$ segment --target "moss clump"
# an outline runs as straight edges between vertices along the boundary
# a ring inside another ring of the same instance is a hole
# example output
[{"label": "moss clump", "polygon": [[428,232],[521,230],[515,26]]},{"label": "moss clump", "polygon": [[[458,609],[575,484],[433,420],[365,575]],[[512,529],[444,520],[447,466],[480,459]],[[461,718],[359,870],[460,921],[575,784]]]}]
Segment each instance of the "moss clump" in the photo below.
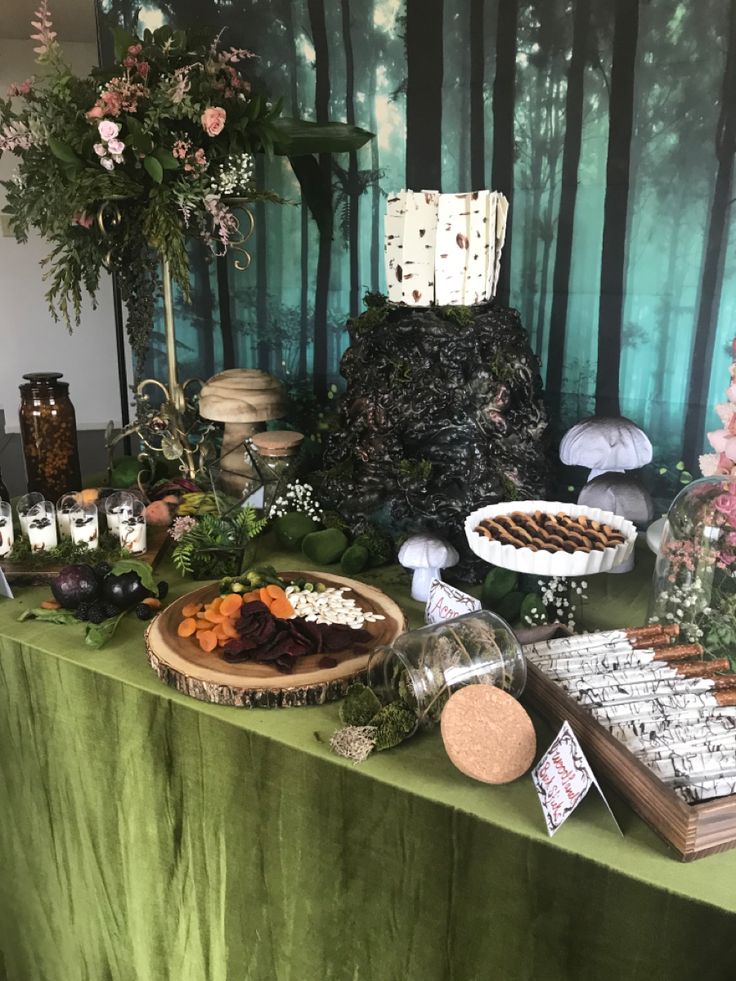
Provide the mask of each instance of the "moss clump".
[{"label": "moss clump", "polygon": [[348,689],[345,700],[341,703],[339,711],[340,718],[345,726],[367,726],[381,709],[381,703],[373,690],[365,685],[360,683],[351,685]]},{"label": "moss clump", "polygon": [[281,546],[289,550],[295,550],[299,549],[305,537],[319,529],[319,524],[310,516],[302,512],[289,512],[274,519],[272,525],[276,539]]},{"label": "moss clump", "polygon": [[347,536],[340,530],[336,528],[330,528],[321,531],[317,531],[307,535],[302,542],[302,553],[312,562],[322,565],[329,565],[339,560],[349,545]]},{"label": "moss clump", "polygon": [[397,701],[384,706],[370,721],[370,725],[376,728],[375,741],[375,748],[377,752],[395,747],[408,738],[417,730],[417,716],[403,703]]},{"label": "moss clump", "polygon": [[349,327],[352,332],[359,334],[369,331],[384,323],[390,311],[390,306],[384,294],[367,292],[364,297],[366,309],[363,313],[350,320]]},{"label": "moss clump", "polygon": [[369,525],[355,537],[354,544],[364,547],[368,550],[370,557],[370,566],[374,567],[386,564],[393,560],[395,553],[393,540],[386,534],[378,529],[375,525]]},{"label": "moss clump", "polygon": [[346,549],[342,556],[340,561],[341,569],[346,575],[351,576],[360,573],[368,566],[370,559],[370,554],[364,546],[354,544]]},{"label": "moss clump", "polygon": [[437,314],[443,319],[460,327],[466,327],[473,323],[474,317],[473,311],[470,307],[461,305],[450,305],[446,306],[438,306],[436,309]]}]

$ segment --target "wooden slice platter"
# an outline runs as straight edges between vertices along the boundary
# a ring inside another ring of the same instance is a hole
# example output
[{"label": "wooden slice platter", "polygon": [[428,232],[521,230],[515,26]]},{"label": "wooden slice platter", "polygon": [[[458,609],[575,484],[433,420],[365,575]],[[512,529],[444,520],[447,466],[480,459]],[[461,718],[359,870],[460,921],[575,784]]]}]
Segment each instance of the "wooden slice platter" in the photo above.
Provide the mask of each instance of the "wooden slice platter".
[{"label": "wooden slice platter", "polygon": [[223,659],[218,651],[204,652],[192,638],[181,638],[176,634],[184,605],[195,602],[206,603],[218,593],[218,583],[213,583],[199,588],[172,602],[150,625],[146,633],[147,656],[151,666],[162,681],[181,692],[203,701],[246,708],[261,707],[289,707],[321,704],[344,696],[350,684],[361,679],[366,671],[370,654],[376,647],[392,643],[405,629],[405,618],[397,604],[375,587],[336,575],[301,571],[279,572],[285,581],[301,579],[330,586],[350,588],[346,596],[353,599],[365,611],[384,615],[384,620],[366,623],[365,628],[372,636],[372,640],[356,649],[330,654],[339,662],[335,668],[319,668],[322,653],[296,658],[293,673],[285,674],[267,663],[245,662],[230,664]]}]

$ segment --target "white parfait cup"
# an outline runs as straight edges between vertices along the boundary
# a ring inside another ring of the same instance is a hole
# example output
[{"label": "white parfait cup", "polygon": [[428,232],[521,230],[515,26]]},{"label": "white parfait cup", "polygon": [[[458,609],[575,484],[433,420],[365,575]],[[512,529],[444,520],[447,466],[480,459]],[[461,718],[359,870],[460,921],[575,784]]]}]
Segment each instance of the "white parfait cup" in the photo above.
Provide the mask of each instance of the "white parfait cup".
[{"label": "white parfait cup", "polygon": [[12,552],[14,541],[14,534],[11,505],[5,501],[0,501],[0,558],[6,557]]},{"label": "white parfait cup", "polygon": [[91,550],[99,548],[99,523],[97,506],[94,502],[83,505],[79,505],[72,510],[70,517],[70,528],[72,542],[76,545],[84,544]]},{"label": "white parfait cup", "polygon": [[132,554],[140,555],[146,552],[147,546],[145,508],[142,501],[134,499],[130,505],[125,505],[119,516],[119,536],[121,547]]},{"label": "white parfait cup", "polygon": [[48,501],[42,501],[31,508],[26,515],[28,539],[32,552],[46,551],[56,548],[58,544],[55,510],[53,503]]}]

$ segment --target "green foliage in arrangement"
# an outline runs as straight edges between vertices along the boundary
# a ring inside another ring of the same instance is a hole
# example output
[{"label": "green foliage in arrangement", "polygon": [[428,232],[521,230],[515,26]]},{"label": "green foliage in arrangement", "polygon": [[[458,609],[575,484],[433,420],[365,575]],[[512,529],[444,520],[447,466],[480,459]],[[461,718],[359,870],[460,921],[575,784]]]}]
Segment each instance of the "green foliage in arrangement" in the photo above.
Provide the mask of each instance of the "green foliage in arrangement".
[{"label": "green foliage in arrangement", "polygon": [[263,531],[267,524],[267,519],[259,517],[254,508],[247,506],[225,515],[205,514],[197,518],[186,519],[191,523],[178,540],[172,554],[172,560],[178,572],[183,575],[191,575],[198,579],[213,578],[238,574],[241,570],[243,560],[249,542]]},{"label": "green foliage in arrangement", "polygon": [[254,154],[287,155],[299,180],[304,198],[321,229],[332,228],[331,191],[319,178],[315,153],[355,151],[372,137],[366,130],[342,123],[304,121],[283,117],[281,100],[266,97],[250,69],[255,53],[243,48],[223,47],[214,32],[200,28],[173,30],[169,25],[137,35],[118,27],[115,32],[115,65],[78,78],[65,62],[46,1],[42,0],[34,19],[38,75],[10,88],[8,99],[0,100],[0,155],[13,152],[20,161],[14,176],[4,184],[7,199],[6,210],[17,239],[24,243],[33,229],[52,245],[44,264],[47,303],[54,319],[63,321],[69,329],[79,323],[83,293],[95,296],[103,267],[117,271],[128,314],[128,328],[139,370],[150,337],[159,259],[164,260],[187,300],[189,296],[188,238],[202,239],[215,255],[223,255],[239,237],[239,221],[233,209],[256,200],[281,201],[278,195],[254,185]]}]

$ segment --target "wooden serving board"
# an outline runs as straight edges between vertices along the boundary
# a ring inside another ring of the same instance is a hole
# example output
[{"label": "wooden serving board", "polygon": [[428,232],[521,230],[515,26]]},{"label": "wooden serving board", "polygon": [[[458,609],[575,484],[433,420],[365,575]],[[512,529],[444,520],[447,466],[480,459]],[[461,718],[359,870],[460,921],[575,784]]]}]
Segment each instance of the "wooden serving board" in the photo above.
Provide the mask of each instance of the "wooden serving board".
[{"label": "wooden serving board", "polygon": [[[50,564],[46,567],[30,566],[10,561],[1,561],[2,568],[9,582],[24,585],[41,584],[54,578],[66,563],[60,563]],[[147,562],[154,567],[158,564],[166,553],[172,541],[168,533],[169,527],[150,525],[147,528],[147,551],[142,555],[130,557]],[[89,553],[89,561],[92,565],[99,560],[95,558],[97,552],[93,551]]]},{"label": "wooden serving board", "polygon": [[679,855],[684,862],[736,847],[736,794],[690,805],[680,798],[589,713],[537,667],[527,660],[527,683],[522,700],[555,725],[568,721],[597,774],[609,782],[630,805]]},{"label": "wooden serving board", "polygon": [[296,657],[293,673],[286,674],[265,663],[251,662],[227,663],[217,651],[203,652],[193,638],[181,638],[176,634],[184,605],[194,602],[206,603],[218,593],[219,585],[214,583],[201,587],[172,602],[150,625],[146,633],[146,646],[149,663],[161,680],[185,694],[203,701],[246,708],[263,707],[288,707],[319,704],[343,697],[349,686],[364,676],[372,649],[391,643],[405,630],[405,618],[397,604],[375,587],[335,575],[312,572],[279,572],[284,580],[297,579],[324,583],[328,586],[349,587],[348,597],[353,598],[364,611],[382,614],[386,619],[364,624],[372,636],[371,642],[354,651],[348,650],[328,655],[339,661],[335,668],[320,668],[318,663],[325,655],[319,654]]}]

